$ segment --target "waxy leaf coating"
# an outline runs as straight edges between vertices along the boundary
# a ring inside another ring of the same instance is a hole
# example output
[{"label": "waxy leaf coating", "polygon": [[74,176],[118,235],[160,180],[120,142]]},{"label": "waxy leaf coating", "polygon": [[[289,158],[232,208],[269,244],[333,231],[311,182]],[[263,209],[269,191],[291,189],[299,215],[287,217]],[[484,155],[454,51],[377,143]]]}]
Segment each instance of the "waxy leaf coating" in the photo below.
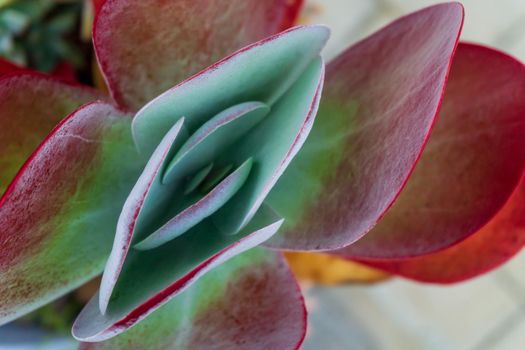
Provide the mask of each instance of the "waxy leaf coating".
[{"label": "waxy leaf coating", "polygon": [[113,296],[104,314],[100,312],[98,294],[91,300],[78,317],[73,327],[73,336],[79,340],[92,342],[108,339],[124,331],[133,326],[195,282],[207,272],[231,258],[260,244],[270,238],[278,230],[282,223],[282,219],[278,217],[269,209],[262,207],[258,214],[243,231],[234,236],[221,236],[209,221],[205,221],[185,234],[155,249],[144,251],[133,250],[129,251],[118,281],[113,290]]},{"label": "waxy leaf coating", "polygon": [[[324,26],[298,26],[238,50],[242,46],[291,26],[303,0],[102,0],[96,2],[94,37],[96,54],[113,99],[124,111],[140,110],[134,117],[106,102],[89,102],[106,97],[90,90],[64,84],[41,75],[24,71],[0,59],[0,142],[4,150],[0,160],[0,226],[0,323],[5,323],[77,287],[100,272],[108,255],[100,290],[85,307],[73,325],[73,336],[83,342],[80,349],[298,349],[305,335],[306,315],[301,294],[280,253],[254,247],[264,243],[274,248],[300,250],[332,250],[340,257],[424,282],[450,283],[472,277],[498,266],[519,251],[525,242],[525,66],[498,51],[474,45],[457,44],[463,21],[463,9],[459,3],[439,4],[403,17],[342,53],[327,68],[327,90],[320,102],[326,72],[320,53],[330,34]],[[194,74],[225,55],[230,56]],[[315,261],[334,261],[333,255]]]},{"label": "waxy leaf coating", "polygon": [[[525,68],[523,64],[497,51],[476,45],[460,44],[455,55],[441,110],[431,136],[419,161],[405,188],[393,206],[377,226],[359,242],[345,249],[345,256],[361,258],[392,259],[419,256],[435,252],[456,244],[481,229],[506,203],[521,179],[525,166]],[[483,261],[489,261],[488,257],[482,256]]]},{"label": "waxy leaf coating", "polygon": [[[82,106],[72,113],[54,129],[26,162],[0,200],[0,243],[2,250],[0,261],[0,322],[4,323],[36,308],[78,287],[101,272],[113,239],[116,220],[132,184],[138,176],[136,155],[130,132],[130,117],[101,101]],[[43,108],[43,101],[56,108],[43,92],[31,95],[29,86],[24,93],[34,99],[34,106]],[[32,116],[36,119],[43,116],[37,108]],[[56,85],[51,93],[59,93],[60,89]],[[51,83],[43,79],[39,84],[46,85]],[[10,101],[14,103],[18,100],[13,97]],[[13,126],[13,133],[20,132]],[[11,80],[13,91],[16,84]]]},{"label": "waxy leaf coating", "polygon": [[457,3],[447,3],[430,7],[401,18],[348,49],[327,65],[326,86],[318,115],[312,131],[304,146],[273,190],[266,202],[285,218],[284,228],[268,243],[271,247],[298,250],[326,250],[344,247],[358,240],[375,225],[399,194],[414,166],[428,137],[438,111],[448,72],[463,20],[463,8]]},{"label": "waxy leaf coating", "polygon": [[177,349],[223,349],[236,350],[299,349],[306,331],[306,312],[302,295],[292,275],[279,253],[263,249],[253,249],[231,259],[203,277],[176,298],[164,305],[135,327],[117,337],[98,343],[82,343],[80,350]]},{"label": "waxy leaf coating", "polygon": [[200,222],[214,213],[228,201],[242,186],[245,182],[250,172],[253,162],[250,158],[223,180],[211,191],[196,202],[191,204],[185,209],[145,239],[134,246],[136,249],[145,250],[155,248],[181,235]]},{"label": "waxy leaf coating", "polygon": [[255,176],[251,176],[243,188],[222,208],[213,217],[215,223],[221,231],[227,234],[236,232],[246,225],[256,212],[272,188],[304,143],[313,125],[321,96],[324,79],[324,65],[321,59],[317,58],[306,68],[303,74],[277,102],[272,107],[271,113],[255,128],[237,143],[241,146],[235,147],[224,155],[225,159],[235,159],[239,161],[252,156],[255,165],[253,172]]}]

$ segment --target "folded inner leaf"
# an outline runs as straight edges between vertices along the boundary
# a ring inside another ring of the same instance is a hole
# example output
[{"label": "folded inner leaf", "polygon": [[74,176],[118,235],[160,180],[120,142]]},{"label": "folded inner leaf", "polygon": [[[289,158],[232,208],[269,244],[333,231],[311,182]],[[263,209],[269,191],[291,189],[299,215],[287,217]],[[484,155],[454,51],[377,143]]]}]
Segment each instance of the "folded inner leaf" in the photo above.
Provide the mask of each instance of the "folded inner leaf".
[{"label": "folded inner leaf", "polygon": [[189,138],[180,148],[165,170],[163,181],[165,183],[175,181],[197,171],[198,169],[211,162],[230,145],[235,142],[249,130],[262,120],[269,111],[269,107],[263,103],[257,102],[246,102],[229,108],[213,117],[192,134]]},{"label": "folded inner leaf", "polygon": [[238,254],[258,245],[276,233],[283,220],[267,207],[262,207],[249,225],[236,236],[226,236],[219,234],[217,229],[210,220],[206,220],[186,233],[155,249],[144,251],[130,249],[106,313],[102,314],[97,304],[98,294],[85,308],[77,319],[73,328],[73,334],[77,339],[85,341],[100,341],[111,337],[129,328],[181,292],[208,271],[223,262]]},{"label": "folded inner leaf", "polygon": [[180,117],[184,116],[189,130],[194,131],[207,121],[210,117],[234,105],[247,101],[260,101],[270,105],[286,92],[323,48],[329,36],[329,30],[323,26],[307,26],[294,28],[249,46],[174,87],[153,100],[138,112],[133,122],[133,134],[139,150],[146,155],[151,154],[165,134]]},{"label": "folded inner leaf", "polygon": [[250,157],[236,170],[217,185],[212,191],[193,203],[184,203],[185,209],[170,220],[159,229],[142,241],[135,245],[135,249],[144,250],[155,248],[179,236],[184,233],[207,217],[211,215],[226,203],[242,186],[248,177],[253,162]]},{"label": "folded inner leaf", "polygon": [[125,202],[117,224],[113,248],[105,269],[101,284],[99,304],[101,312],[105,312],[114,286],[123,267],[127,252],[131,244],[137,242],[142,238],[148,235],[151,231],[160,226],[158,212],[163,212],[175,190],[174,185],[162,185],[161,180],[162,169],[169,158],[186,138],[183,129],[184,117],[171,128],[153,154]]},{"label": "folded inner leaf", "polygon": [[186,185],[184,193],[184,195],[190,194],[191,193],[199,187],[209,174],[210,172],[213,168],[214,164],[210,163],[209,165],[203,168],[197,172],[194,176],[190,178]]},{"label": "folded inner leaf", "polygon": [[150,350],[185,349],[269,350],[298,349],[306,333],[306,311],[303,298],[292,273],[288,268],[280,253],[260,248],[254,248],[231,259],[203,277],[180,295],[161,307],[135,327],[113,339],[95,343],[82,343],[80,350],[115,350],[146,349]]},{"label": "folded inner leaf", "polygon": [[254,163],[253,175],[250,176],[245,185],[226,205],[213,215],[213,219],[217,226],[226,234],[233,234],[239,230],[248,223],[288,164],[302,145],[312,127],[320,97],[324,75],[324,65],[321,58],[316,58],[307,68],[301,76],[287,92],[273,105],[270,115],[226,152],[221,155],[218,159],[224,162],[241,160],[247,157],[253,157]]}]

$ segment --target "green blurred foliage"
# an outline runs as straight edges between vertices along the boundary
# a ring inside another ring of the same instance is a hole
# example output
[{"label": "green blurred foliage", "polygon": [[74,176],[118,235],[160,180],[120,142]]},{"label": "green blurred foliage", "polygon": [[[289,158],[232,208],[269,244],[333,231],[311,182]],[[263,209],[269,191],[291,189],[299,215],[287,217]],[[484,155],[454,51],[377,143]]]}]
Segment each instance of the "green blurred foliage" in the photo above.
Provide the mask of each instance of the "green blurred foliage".
[{"label": "green blurred foliage", "polygon": [[16,320],[15,323],[21,326],[27,325],[31,326],[35,326],[48,331],[61,334],[68,335],[70,332],[72,324],[82,308],[84,303],[80,301],[74,293],[71,293],[24,316]]},{"label": "green blurred foliage", "polygon": [[70,64],[77,70],[84,69],[88,65],[85,46],[80,37],[80,27],[83,5],[82,0],[0,0],[0,56],[23,66],[29,67],[40,71],[49,72],[53,71],[59,63],[66,62]]}]

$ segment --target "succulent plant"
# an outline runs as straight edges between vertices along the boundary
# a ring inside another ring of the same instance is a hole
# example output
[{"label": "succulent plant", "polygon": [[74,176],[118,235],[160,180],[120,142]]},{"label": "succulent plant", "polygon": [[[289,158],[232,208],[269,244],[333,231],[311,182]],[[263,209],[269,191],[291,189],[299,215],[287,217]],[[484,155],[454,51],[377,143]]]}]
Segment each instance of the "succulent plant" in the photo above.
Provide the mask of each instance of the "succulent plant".
[{"label": "succulent plant", "polygon": [[330,31],[321,25],[291,27],[303,1],[109,0],[98,4],[93,33],[95,52],[111,95],[33,72],[15,71],[0,78],[0,190],[6,190],[0,201],[0,322],[8,322],[71,291],[103,271],[100,289],[76,319],[72,330],[82,349],[295,349],[301,345],[306,329],[306,311],[301,293],[279,250],[322,251],[417,280],[446,283],[473,277],[500,265],[520,250],[524,243],[525,71],[523,64],[497,50],[458,42],[463,20],[463,7],[456,2],[433,6],[403,17],[343,52],[325,67],[320,54]]}]

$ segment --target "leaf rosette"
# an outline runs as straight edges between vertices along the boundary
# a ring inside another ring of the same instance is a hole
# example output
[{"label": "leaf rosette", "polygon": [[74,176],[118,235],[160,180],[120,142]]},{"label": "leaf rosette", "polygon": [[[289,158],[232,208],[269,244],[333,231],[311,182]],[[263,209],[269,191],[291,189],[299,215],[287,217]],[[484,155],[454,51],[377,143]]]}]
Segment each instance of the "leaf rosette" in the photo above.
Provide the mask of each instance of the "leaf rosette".
[{"label": "leaf rosette", "polygon": [[329,36],[329,30],[321,25],[295,28],[245,48],[167,91],[144,106],[133,118],[132,127],[133,138],[140,157],[147,159],[147,164],[124,204],[118,221],[113,249],[105,268],[99,293],[86,307],[75,323],[74,334],[81,341],[98,341],[111,337],[143,318],[182,291],[209,269],[241,252],[260,244],[276,233],[284,220],[263,202],[305,140],[312,127],[320,99],[324,76],[324,64],[319,55]]}]

